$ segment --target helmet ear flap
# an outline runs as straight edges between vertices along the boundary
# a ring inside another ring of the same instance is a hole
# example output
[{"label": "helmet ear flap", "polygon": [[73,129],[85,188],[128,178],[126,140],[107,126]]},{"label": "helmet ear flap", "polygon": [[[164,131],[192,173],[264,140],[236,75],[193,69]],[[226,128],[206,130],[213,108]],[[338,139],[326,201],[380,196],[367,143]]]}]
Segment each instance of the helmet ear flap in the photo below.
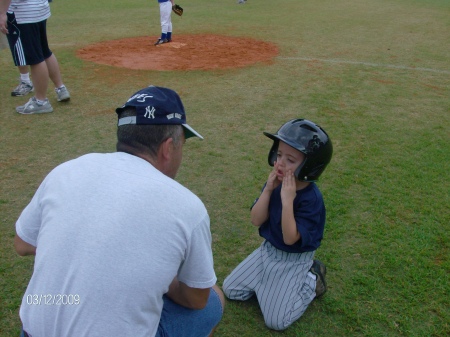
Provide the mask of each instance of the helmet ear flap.
[{"label": "helmet ear flap", "polygon": [[274,141],[272,146],[269,152],[268,158],[268,162],[270,166],[274,166],[274,164],[277,158],[278,147],[279,141]]},{"label": "helmet ear flap", "polygon": [[300,164],[296,170],[295,169],[294,176],[299,180],[304,180],[302,179],[304,178],[299,175],[303,174],[302,170],[305,165],[305,164],[307,160],[306,156],[305,158],[301,164]]}]

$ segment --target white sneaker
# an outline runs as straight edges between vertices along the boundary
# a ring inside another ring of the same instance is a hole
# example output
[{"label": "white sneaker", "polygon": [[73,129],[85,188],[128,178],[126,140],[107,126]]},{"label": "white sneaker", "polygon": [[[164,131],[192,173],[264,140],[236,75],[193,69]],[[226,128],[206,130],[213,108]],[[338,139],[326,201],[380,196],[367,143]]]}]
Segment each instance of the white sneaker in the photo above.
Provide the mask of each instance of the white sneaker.
[{"label": "white sneaker", "polygon": [[38,104],[38,103],[35,97],[32,97],[25,105],[16,107],[16,111],[21,114],[29,114],[48,113],[53,112],[53,109],[51,105],[48,100],[48,99],[45,100],[43,104]]},{"label": "white sneaker", "polygon": [[29,83],[21,81],[17,87],[11,92],[11,96],[15,97],[20,96],[24,96],[33,91],[34,89],[34,88],[31,82]]},{"label": "white sneaker", "polygon": [[57,101],[61,102],[65,102],[70,100],[70,94],[65,86],[64,86],[60,88],[55,88],[55,90],[57,97]]}]

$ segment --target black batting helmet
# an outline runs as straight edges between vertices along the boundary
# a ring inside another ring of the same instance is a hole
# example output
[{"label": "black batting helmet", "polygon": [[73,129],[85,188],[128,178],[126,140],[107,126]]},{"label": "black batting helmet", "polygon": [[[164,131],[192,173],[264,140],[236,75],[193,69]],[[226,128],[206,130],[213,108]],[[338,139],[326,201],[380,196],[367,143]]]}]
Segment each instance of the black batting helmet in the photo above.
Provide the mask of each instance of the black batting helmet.
[{"label": "black batting helmet", "polygon": [[296,170],[294,174],[298,180],[310,182],[316,181],[325,169],[331,159],[333,150],[331,141],[326,132],[318,125],[306,119],[295,119],[286,123],[274,134],[263,132],[267,137],[271,138],[274,142],[268,156],[269,165],[273,166],[277,157],[278,145],[280,140],[301,152],[305,155],[305,159]]}]

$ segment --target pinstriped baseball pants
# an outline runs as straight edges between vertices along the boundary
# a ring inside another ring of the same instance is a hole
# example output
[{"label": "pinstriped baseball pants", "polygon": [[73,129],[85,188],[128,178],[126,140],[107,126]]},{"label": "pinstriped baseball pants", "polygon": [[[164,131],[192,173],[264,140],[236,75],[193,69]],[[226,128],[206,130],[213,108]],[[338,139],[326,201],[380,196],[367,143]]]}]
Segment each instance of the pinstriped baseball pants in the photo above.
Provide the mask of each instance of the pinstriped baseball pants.
[{"label": "pinstriped baseball pants", "polygon": [[294,322],[301,317],[315,296],[316,278],[309,270],[313,263],[314,252],[296,253],[288,253],[277,249],[267,241],[263,241],[262,245],[240,263],[224,281],[223,290],[226,297],[232,300],[239,300],[244,301],[256,294],[261,309],[264,317],[265,324],[270,328],[276,330],[284,330]]},{"label": "pinstriped baseball pants", "polygon": [[159,3],[160,11],[160,15],[161,29],[162,33],[165,33],[172,32],[172,24],[171,20],[172,6],[171,1],[165,1],[167,2]]}]

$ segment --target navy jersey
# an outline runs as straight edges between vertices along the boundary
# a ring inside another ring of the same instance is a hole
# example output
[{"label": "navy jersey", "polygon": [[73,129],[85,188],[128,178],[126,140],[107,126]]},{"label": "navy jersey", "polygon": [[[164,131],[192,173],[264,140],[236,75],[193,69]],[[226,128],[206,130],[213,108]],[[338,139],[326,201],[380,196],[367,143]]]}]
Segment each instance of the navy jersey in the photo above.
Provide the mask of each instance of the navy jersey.
[{"label": "navy jersey", "polygon": [[322,194],[315,183],[310,183],[307,187],[296,192],[296,196],[294,200],[294,217],[296,221],[297,229],[300,234],[301,239],[292,245],[288,245],[284,244],[281,223],[282,210],[281,193],[281,184],[272,192],[269,205],[269,219],[259,227],[259,234],[277,248],[283,251],[294,253],[299,253],[316,250],[319,246],[323,237],[325,222],[326,212]]}]

